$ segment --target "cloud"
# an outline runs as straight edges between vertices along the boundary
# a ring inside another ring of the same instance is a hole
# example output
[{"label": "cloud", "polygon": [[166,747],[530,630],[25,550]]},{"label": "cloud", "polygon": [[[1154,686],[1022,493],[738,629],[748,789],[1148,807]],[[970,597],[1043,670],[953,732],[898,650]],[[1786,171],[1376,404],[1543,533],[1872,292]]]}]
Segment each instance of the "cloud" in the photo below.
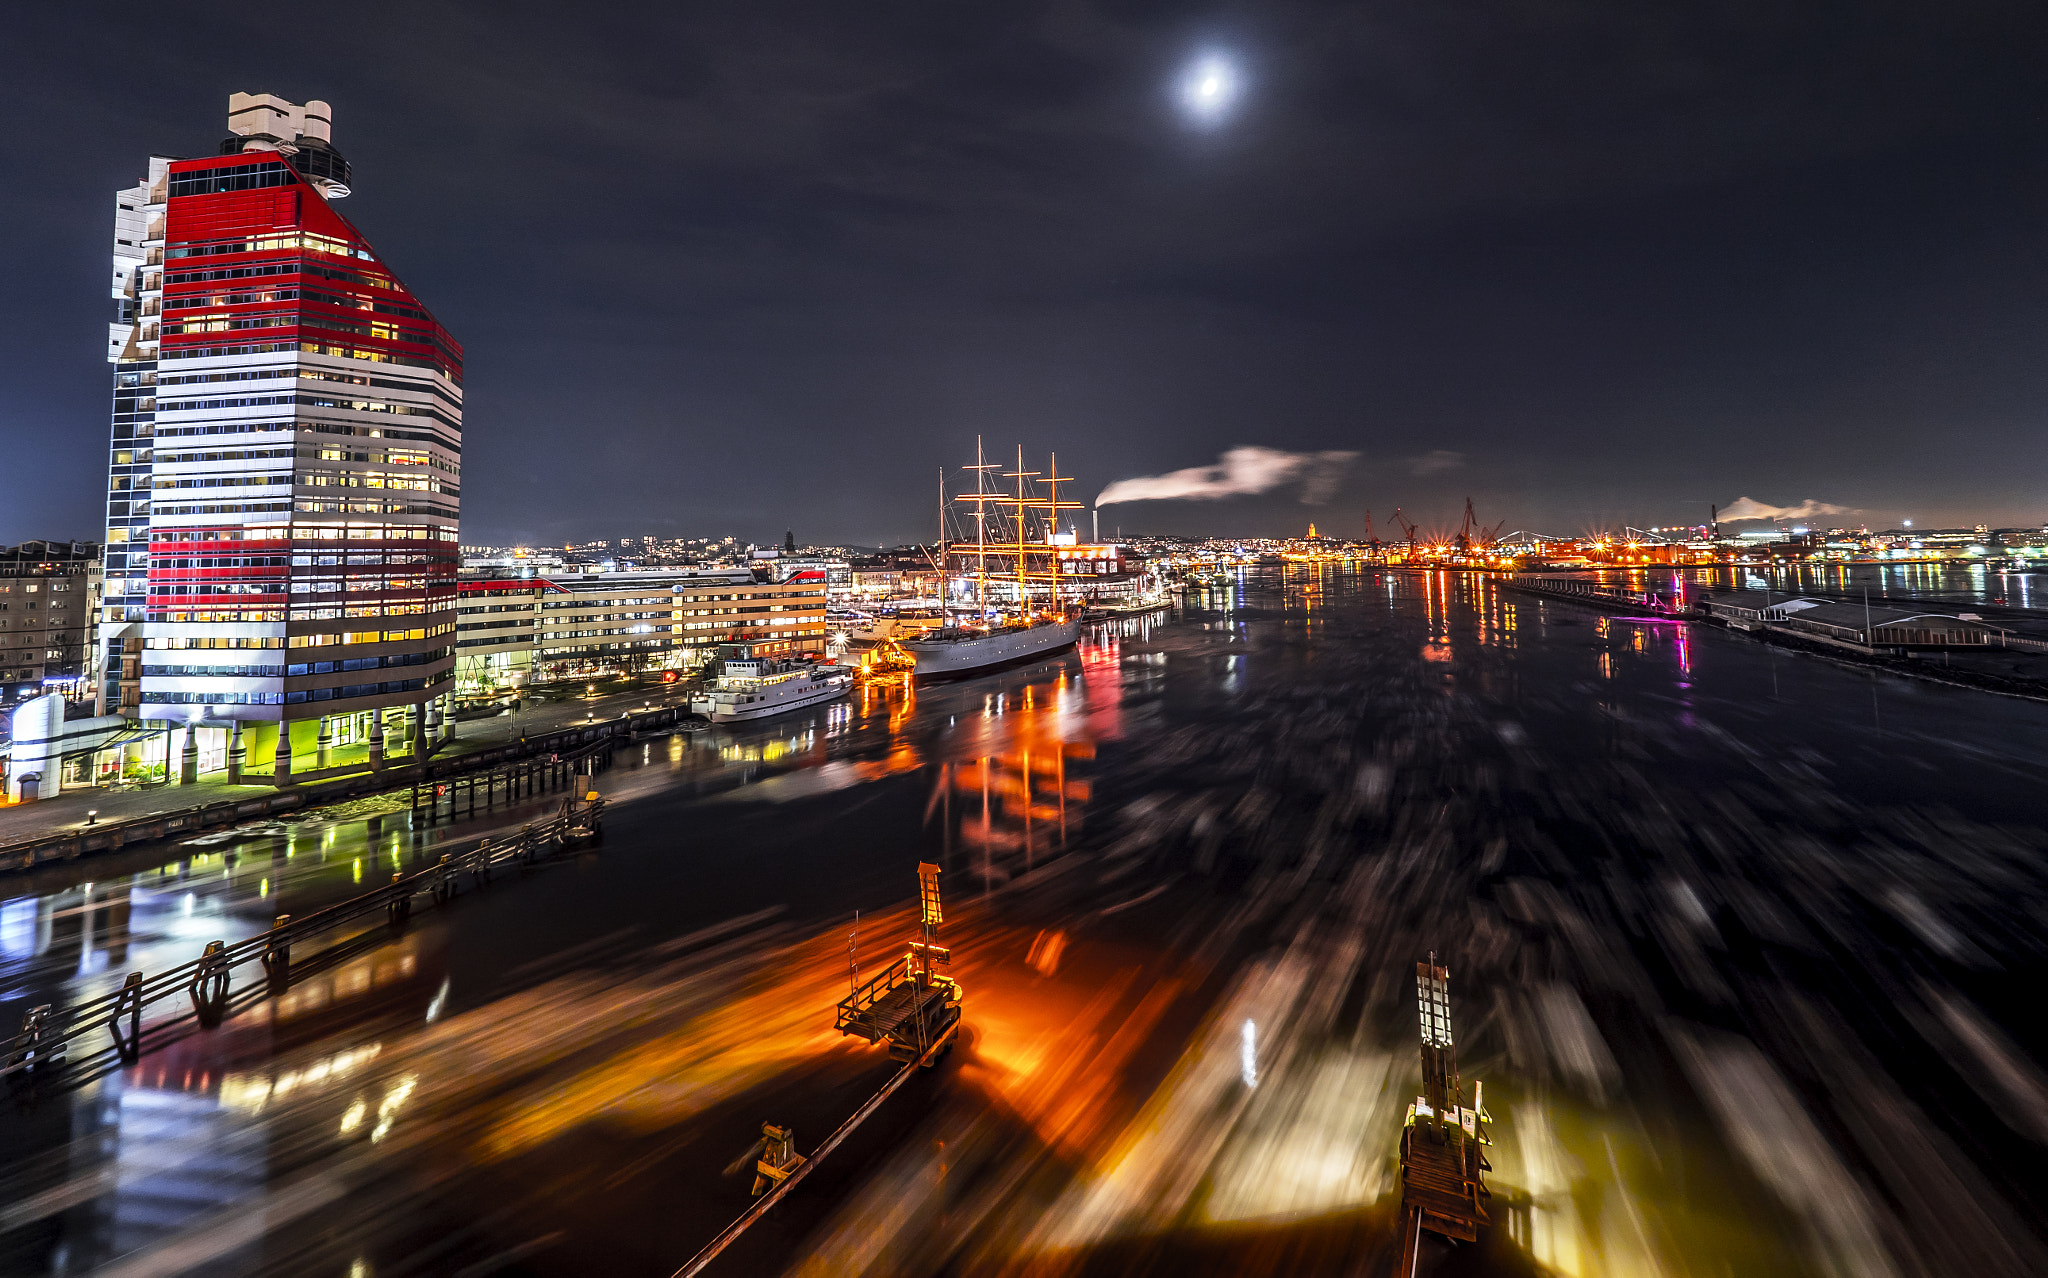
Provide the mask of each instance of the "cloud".
[{"label": "cloud", "polygon": [[1303,504],[1319,504],[1330,499],[1345,466],[1358,455],[1350,450],[1296,453],[1256,446],[1243,446],[1226,451],[1215,465],[1187,468],[1162,475],[1122,479],[1111,484],[1100,493],[1093,504],[1098,507],[1118,503],[1164,499],[1211,500],[1234,496],[1260,494],[1289,483],[1301,484]]},{"label": "cloud", "polygon": [[1721,522],[1734,522],[1808,519],[1823,515],[1836,515],[1854,513],[1853,508],[1818,502],[1809,498],[1796,506],[1780,507],[1767,505],[1745,496],[1720,510],[1718,517]]},{"label": "cloud", "polygon": [[1464,463],[1464,455],[1460,452],[1439,449],[1409,460],[1410,474],[1420,477],[1428,477],[1462,467]]}]

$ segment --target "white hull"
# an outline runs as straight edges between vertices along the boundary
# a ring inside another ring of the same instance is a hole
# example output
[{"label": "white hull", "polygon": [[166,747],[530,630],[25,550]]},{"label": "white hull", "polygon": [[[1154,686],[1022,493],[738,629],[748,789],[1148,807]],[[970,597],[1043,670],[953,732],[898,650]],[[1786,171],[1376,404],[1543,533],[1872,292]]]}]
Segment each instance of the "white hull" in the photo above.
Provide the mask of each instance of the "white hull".
[{"label": "white hull", "polygon": [[1078,619],[1047,623],[1020,630],[1003,631],[983,637],[952,640],[906,640],[901,646],[914,656],[916,679],[956,677],[1056,652],[1077,642],[1080,626]]},{"label": "white hull", "polygon": [[852,681],[850,676],[840,676],[808,683],[784,693],[779,685],[731,692],[715,692],[710,696],[693,699],[692,710],[718,723],[745,721],[773,716],[836,700],[849,692]]}]

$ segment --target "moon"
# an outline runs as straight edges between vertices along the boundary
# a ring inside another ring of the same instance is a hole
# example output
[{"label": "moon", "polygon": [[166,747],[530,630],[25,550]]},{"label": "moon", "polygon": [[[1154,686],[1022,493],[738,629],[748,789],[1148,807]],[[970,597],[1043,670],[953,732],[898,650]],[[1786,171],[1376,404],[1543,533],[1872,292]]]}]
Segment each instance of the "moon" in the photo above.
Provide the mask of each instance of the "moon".
[{"label": "moon", "polygon": [[1191,122],[1204,127],[1214,127],[1227,119],[1242,94],[1243,78],[1233,60],[1219,53],[1209,53],[1199,57],[1184,70],[1178,81],[1177,94],[1183,112]]}]

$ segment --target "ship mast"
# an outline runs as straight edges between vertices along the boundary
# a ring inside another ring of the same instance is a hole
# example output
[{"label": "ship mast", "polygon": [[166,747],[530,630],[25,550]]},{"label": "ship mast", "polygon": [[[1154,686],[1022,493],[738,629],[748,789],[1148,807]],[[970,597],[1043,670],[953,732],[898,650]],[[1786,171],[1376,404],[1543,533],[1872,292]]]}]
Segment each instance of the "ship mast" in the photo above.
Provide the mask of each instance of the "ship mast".
[{"label": "ship mast", "polygon": [[1045,478],[1049,489],[1049,500],[1043,503],[1043,507],[1048,510],[1052,536],[1048,551],[1050,561],[1051,585],[1051,606],[1056,612],[1059,607],[1059,593],[1061,566],[1057,544],[1057,531],[1058,511],[1082,508],[1082,502],[1060,502],[1057,487],[1062,483],[1072,482],[1072,477],[1062,477],[1057,474],[1057,453],[1051,453],[1050,474]]},{"label": "ship mast", "polygon": [[1017,491],[1014,498],[1017,541],[1017,590],[1020,617],[1028,609],[1027,578],[1026,508],[1041,504],[1031,500],[1026,486],[1029,479],[1041,473],[1024,471],[1021,443],[1017,449],[1017,470],[1005,474],[1017,480]]},{"label": "ship mast", "polygon": [[977,462],[966,469],[975,472],[975,491],[970,494],[963,494],[957,500],[974,503],[974,517],[976,521],[976,553],[977,557],[976,592],[978,622],[985,621],[987,609],[986,590],[988,542],[986,529],[987,507],[989,501],[1002,499],[1003,494],[991,492],[986,488],[987,471],[999,470],[999,464],[985,462],[982,437],[977,435]]}]

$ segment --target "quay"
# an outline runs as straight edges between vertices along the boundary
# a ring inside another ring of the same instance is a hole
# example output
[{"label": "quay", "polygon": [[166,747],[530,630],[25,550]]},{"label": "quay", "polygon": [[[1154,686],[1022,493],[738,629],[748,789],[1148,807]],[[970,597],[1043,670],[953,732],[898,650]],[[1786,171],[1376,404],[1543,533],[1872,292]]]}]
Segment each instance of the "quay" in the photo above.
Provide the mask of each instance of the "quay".
[{"label": "quay", "polygon": [[1908,610],[1885,603],[1749,591],[1677,591],[1631,590],[1585,579],[1548,575],[1520,574],[1500,578],[1502,589],[1617,615],[1711,625],[1744,633],[1774,646],[1902,676],[2023,698],[2048,699],[2048,679],[1954,663],[1956,658],[2005,653],[2048,656],[2048,641],[1987,623],[1979,613]]},{"label": "quay", "polygon": [[554,708],[558,714],[484,721],[470,737],[429,751],[426,759],[335,770],[342,775],[296,779],[281,786],[212,781],[121,791],[74,789],[57,798],[0,808],[0,874],[220,829],[240,823],[370,795],[408,790],[411,809],[431,821],[443,802],[451,814],[466,802],[469,812],[565,782],[564,759],[600,742],[609,747],[643,733],[672,730],[687,712],[681,705],[658,705],[637,690],[610,698],[615,703],[643,703],[640,710],[626,708],[615,717],[576,723],[565,711],[584,717],[597,709],[578,702]]}]

